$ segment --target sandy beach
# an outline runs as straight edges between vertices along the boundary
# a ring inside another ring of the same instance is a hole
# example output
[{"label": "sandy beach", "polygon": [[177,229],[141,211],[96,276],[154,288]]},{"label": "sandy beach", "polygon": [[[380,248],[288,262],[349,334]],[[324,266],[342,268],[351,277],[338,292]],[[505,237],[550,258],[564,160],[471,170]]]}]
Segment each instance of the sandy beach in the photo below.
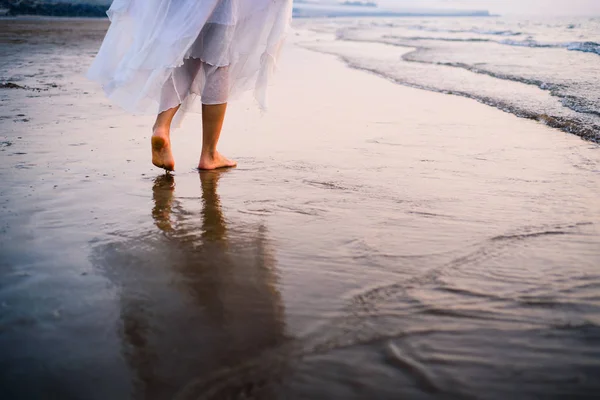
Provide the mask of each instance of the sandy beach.
[{"label": "sandy beach", "polygon": [[131,116],[109,104],[98,86],[84,77],[108,23],[101,20],[80,20],[65,29],[62,20],[4,20],[0,29],[0,232],[0,399],[222,399],[226,398],[287,399],[474,399],[593,398],[600,388],[600,146],[564,132],[492,108],[471,99],[405,87],[364,71],[349,68],[336,57],[311,51],[301,46],[312,33],[296,29],[289,39],[270,98],[270,112],[262,115],[250,95],[229,105],[220,151],[239,162],[238,169],[216,172],[196,172],[201,144],[201,117],[191,113],[172,137],[177,169],[171,177],[150,165],[150,116]]}]

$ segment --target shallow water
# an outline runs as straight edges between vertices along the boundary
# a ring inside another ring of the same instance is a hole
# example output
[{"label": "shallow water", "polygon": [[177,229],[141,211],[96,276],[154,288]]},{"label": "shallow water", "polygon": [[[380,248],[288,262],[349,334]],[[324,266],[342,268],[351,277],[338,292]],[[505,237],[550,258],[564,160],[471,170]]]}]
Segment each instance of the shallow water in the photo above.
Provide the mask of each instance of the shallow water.
[{"label": "shallow water", "polygon": [[[148,166],[147,129],[152,119],[129,117],[111,107],[81,75],[97,41],[65,47],[41,47],[49,57],[32,65],[36,47],[2,48],[18,68],[1,67],[0,76],[27,89],[0,89],[1,158],[0,177],[0,397],[81,399],[294,398],[486,398],[594,398],[600,387],[600,207],[600,158],[596,144],[525,121],[474,108],[479,119],[435,113],[438,100],[413,117],[398,87],[362,72],[347,70],[330,57],[293,48],[281,71],[284,90],[275,88],[272,116],[261,118],[233,104],[223,140],[241,166],[233,171],[199,173],[191,169],[199,141],[190,130],[177,135],[178,171],[166,176]],[[385,96],[389,103],[372,106],[365,94]],[[444,106],[469,107],[468,100],[451,98]],[[325,87],[317,101],[307,98],[316,84]],[[497,122],[506,133],[502,138],[492,128]],[[335,92],[351,82],[354,91]],[[102,24],[79,27],[99,31]],[[307,119],[319,129],[304,129]]]}]

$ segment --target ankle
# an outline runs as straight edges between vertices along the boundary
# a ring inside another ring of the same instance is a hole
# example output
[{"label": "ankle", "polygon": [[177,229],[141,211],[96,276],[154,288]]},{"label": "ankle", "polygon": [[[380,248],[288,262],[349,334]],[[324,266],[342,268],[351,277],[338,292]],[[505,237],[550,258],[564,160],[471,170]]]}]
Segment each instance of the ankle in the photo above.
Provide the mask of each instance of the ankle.
[{"label": "ankle", "polygon": [[164,136],[169,137],[170,133],[170,131],[169,127],[155,124],[152,129],[153,135],[154,136]]},{"label": "ankle", "polygon": [[205,150],[203,149],[201,153],[201,158],[206,159],[215,159],[218,152],[215,150],[217,149],[211,150]]}]

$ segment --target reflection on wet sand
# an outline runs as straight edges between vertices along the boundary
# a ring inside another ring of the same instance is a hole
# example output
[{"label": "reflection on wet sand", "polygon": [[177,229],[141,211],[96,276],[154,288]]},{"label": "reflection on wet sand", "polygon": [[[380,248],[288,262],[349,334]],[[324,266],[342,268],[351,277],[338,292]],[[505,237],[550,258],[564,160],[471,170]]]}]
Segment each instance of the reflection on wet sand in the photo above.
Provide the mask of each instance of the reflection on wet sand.
[{"label": "reflection on wet sand", "polygon": [[147,399],[182,398],[218,398],[231,397],[270,398],[274,395],[263,377],[228,373],[227,385],[213,383],[223,370],[232,371],[285,341],[283,305],[278,291],[274,256],[270,252],[266,228],[262,225],[246,225],[227,220],[222,213],[217,187],[222,172],[201,172],[202,206],[200,215],[186,210],[184,202],[192,200],[176,199],[175,180],[171,175],[160,176],[154,180],[152,217],[159,230],[125,243],[113,243],[103,246],[95,256],[107,275],[120,289],[122,353],[132,372],[133,397]]}]

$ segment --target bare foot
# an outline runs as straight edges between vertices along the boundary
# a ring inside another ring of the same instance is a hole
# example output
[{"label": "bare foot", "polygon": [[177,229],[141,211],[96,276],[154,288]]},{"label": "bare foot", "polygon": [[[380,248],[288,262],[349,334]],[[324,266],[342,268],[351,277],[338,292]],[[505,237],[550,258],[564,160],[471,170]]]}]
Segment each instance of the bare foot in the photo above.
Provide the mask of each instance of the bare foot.
[{"label": "bare foot", "polygon": [[216,152],[212,155],[202,154],[198,167],[198,169],[203,170],[212,170],[222,168],[229,168],[234,167],[238,164],[236,162],[228,159],[223,156],[218,152]]},{"label": "bare foot", "polygon": [[175,166],[174,159],[171,150],[170,138],[168,133],[159,129],[155,129],[151,138],[152,152],[152,163],[159,168],[163,168],[168,171],[173,171]]}]

